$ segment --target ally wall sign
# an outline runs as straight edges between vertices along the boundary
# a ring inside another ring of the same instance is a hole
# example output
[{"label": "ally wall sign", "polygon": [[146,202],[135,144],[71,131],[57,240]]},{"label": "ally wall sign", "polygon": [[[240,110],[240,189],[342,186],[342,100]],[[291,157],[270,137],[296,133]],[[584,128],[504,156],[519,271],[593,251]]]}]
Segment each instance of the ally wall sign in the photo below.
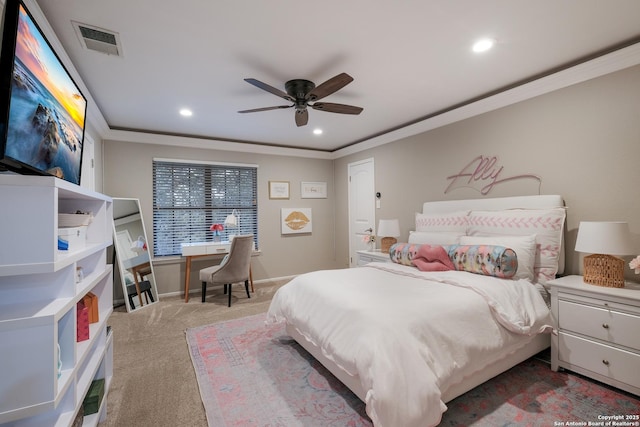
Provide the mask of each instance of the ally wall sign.
[{"label": "ally wall sign", "polygon": [[458,188],[472,188],[478,191],[483,195],[487,195],[494,187],[507,182],[518,180],[534,180],[538,182],[538,192],[540,192],[541,180],[539,176],[532,174],[523,174],[507,176],[503,175],[504,166],[500,165],[496,156],[487,156],[479,155],[468,163],[457,173],[445,178],[450,181],[444,192],[445,194]]}]

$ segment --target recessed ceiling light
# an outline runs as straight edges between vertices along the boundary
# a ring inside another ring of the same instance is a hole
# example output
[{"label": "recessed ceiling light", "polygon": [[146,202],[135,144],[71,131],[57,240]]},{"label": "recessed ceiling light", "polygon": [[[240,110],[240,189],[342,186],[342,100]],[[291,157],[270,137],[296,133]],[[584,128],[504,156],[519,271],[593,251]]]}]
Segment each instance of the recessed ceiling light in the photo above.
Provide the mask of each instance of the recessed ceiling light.
[{"label": "recessed ceiling light", "polygon": [[193,112],[191,110],[184,108],[182,109],[181,109],[179,113],[183,116],[188,117],[193,115]]},{"label": "recessed ceiling light", "polygon": [[494,45],[496,40],[492,39],[486,38],[478,41],[473,44],[472,50],[477,53],[484,52],[491,49]]},{"label": "recessed ceiling light", "polygon": [[323,133],[322,129],[317,128],[313,130],[313,133],[316,135],[321,135]]}]

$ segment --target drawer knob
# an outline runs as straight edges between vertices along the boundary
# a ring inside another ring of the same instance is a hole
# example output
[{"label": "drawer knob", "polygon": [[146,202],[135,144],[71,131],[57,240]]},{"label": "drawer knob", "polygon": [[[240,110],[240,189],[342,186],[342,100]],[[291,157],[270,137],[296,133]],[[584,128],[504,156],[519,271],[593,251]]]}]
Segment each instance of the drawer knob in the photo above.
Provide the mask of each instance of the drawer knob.
[{"label": "drawer knob", "polygon": [[608,329],[609,327],[610,326],[606,323],[603,323],[602,326],[604,329]]},{"label": "drawer knob", "polygon": [[602,362],[604,365],[609,366],[610,362],[608,360],[604,359],[603,358]]}]

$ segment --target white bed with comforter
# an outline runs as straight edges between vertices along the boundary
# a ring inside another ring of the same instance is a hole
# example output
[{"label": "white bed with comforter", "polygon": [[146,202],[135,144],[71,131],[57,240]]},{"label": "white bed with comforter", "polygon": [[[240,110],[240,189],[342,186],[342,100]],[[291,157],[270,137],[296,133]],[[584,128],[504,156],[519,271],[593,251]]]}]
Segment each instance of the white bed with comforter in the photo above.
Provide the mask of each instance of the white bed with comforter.
[{"label": "white bed with comforter", "polygon": [[464,271],[422,271],[414,266],[395,263],[372,263],[359,268],[319,271],[300,275],[278,290],[270,306],[268,320],[274,322],[286,322],[288,333],[361,398],[366,404],[367,413],[377,427],[437,426],[446,407],[445,403],[547,347],[552,323],[549,310],[540,285],[562,268],[562,233],[565,215],[560,196],[532,196],[508,198],[425,203],[422,213],[416,214],[416,230],[409,239],[412,244],[458,244],[465,239],[476,245],[476,238],[485,238],[493,244],[509,242],[518,256],[518,271],[514,277],[507,279]]}]

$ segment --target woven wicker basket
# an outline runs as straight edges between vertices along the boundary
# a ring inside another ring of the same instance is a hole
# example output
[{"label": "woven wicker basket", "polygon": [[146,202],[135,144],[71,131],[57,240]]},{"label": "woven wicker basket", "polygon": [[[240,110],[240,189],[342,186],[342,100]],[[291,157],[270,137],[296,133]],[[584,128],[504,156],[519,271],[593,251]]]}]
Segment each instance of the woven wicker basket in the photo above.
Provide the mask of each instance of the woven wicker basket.
[{"label": "woven wicker basket", "polygon": [[610,255],[595,254],[584,257],[584,282],[599,286],[621,288],[625,286],[624,277],[624,260]]},{"label": "woven wicker basket", "polygon": [[397,239],[393,237],[383,237],[381,240],[381,252],[384,253],[389,253],[390,248],[393,244],[397,243]]}]

